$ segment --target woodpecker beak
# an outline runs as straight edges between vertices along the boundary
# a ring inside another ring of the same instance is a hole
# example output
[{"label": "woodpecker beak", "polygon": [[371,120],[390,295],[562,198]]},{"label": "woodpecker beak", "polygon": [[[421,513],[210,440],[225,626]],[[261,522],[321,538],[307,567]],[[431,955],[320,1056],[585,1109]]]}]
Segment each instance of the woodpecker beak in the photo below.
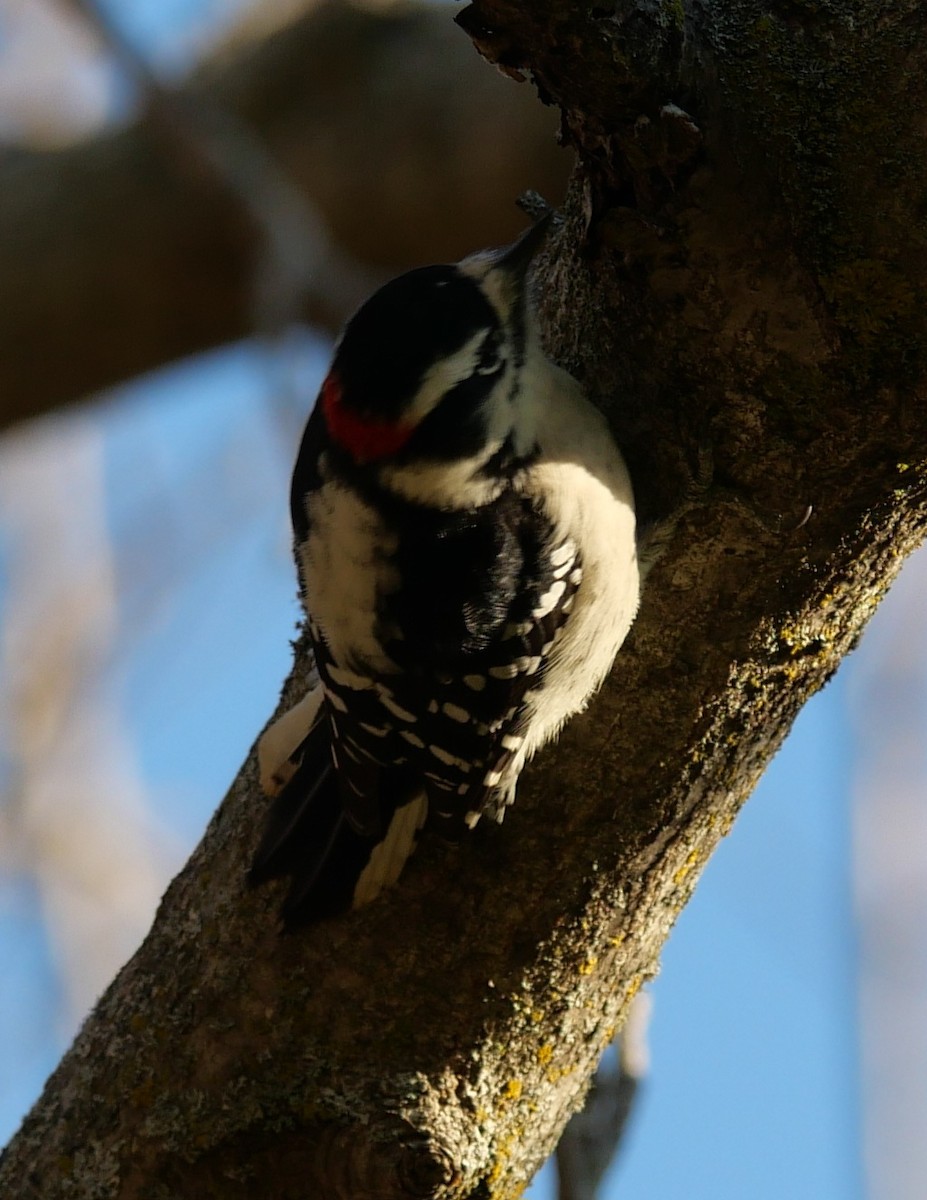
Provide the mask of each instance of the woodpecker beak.
[{"label": "woodpecker beak", "polygon": [[524,280],[531,263],[545,243],[551,227],[553,218],[553,210],[549,209],[513,243],[499,252],[499,256],[494,263],[494,269],[500,269],[515,279]]},{"label": "woodpecker beak", "polygon": [[546,240],[552,224],[553,212],[549,210],[510,246],[489,253],[483,252],[463,261],[460,265],[464,271],[470,269],[504,321],[515,320],[521,322],[520,314],[524,308],[529,267]]}]

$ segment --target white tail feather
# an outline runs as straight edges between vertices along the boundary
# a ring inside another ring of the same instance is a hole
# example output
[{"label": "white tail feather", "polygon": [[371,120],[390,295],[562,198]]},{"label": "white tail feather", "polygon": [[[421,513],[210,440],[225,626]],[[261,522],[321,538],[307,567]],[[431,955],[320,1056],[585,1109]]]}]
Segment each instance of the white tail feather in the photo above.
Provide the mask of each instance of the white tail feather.
[{"label": "white tail feather", "polygon": [[395,812],[384,839],[376,846],[367,865],[359,877],[353,894],[353,907],[359,907],[371,901],[385,888],[396,882],[407,860],[414,850],[418,833],[426,821],[428,809],[427,797],[422,793]]},{"label": "white tail feather", "polygon": [[292,776],[299,764],[291,761],[291,757],[319,717],[324,692],[320,685],[311,691],[267,728],[259,739],[257,751],[261,788],[266,796],[275,796]]}]

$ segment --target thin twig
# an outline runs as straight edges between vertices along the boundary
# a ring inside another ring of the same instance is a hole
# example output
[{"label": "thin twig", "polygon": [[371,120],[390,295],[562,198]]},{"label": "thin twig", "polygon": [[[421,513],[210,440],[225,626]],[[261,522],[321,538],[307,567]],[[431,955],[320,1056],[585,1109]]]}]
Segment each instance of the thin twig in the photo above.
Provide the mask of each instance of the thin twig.
[{"label": "thin twig", "polygon": [[589,1091],[584,1108],[572,1117],[561,1137],[556,1153],[558,1180],[558,1200],[597,1200],[603,1178],[622,1145],[631,1111],[641,1083],[649,1067],[647,1035],[651,1006],[650,997],[641,992],[635,999],[623,1029],[612,1046],[606,1051]]}]

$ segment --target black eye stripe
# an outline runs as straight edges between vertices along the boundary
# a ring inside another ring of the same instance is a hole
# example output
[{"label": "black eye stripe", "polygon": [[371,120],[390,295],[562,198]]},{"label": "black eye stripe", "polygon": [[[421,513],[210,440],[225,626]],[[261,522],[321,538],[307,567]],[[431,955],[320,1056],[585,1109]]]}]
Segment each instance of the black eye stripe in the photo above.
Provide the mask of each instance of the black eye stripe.
[{"label": "black eye stripe", "polygon": [[370,298],[347,324],[336,354],[335,365],[343,386],[343,403],[348,407],[386,421],[397,418],[435,364],[454,355],[483,330],[487,333],[480,344],[478,373],[498,360],[501,337],[496,313],[476,282],[451,266],[420,268],[388,283]]},{"label": "black eye stripe", "polygon": [[475,371],[480,374],[494,374],[504,366],[504,360],[501,354],[501,331],[497,328],[488,330],[480,348],[480,355]]},{"label": "black eye stripe", "polygon": [[444,395],[436,406],[422,421],[396,459],[411,458],[452,459],[476,454],[485,441],[485,429],[482,402],[492,389],[505,364],[489,373],[475,373],[460,381]]}]

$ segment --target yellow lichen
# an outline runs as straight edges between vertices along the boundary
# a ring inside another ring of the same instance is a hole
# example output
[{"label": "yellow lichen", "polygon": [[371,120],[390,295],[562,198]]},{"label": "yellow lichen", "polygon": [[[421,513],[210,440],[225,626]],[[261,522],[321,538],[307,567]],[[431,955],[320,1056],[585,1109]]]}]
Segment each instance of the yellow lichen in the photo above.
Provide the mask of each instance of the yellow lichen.
[{"label": "yellow lichen", "polygon": [[505,1162],[510,1154],[511,1150],[517,1139],[520,1131],[515,1130],[500,1140],[496,1154],[487,1176],[487,1183],[492,1187],[498,1182],[502,1175],[505,1167]]},{"label": "yellow lichen", "polygon": [[595,969],[598,963],[598,958],[594,956],[591,956],[582,963],[578,969],[580,975],[585,976],[591,975]]},{"label": "yellow lichen", "polygon": [[501,1176],[504,1168],[501,1158],[496,1157],[487,1175],[487,1183],[492,1187],[497,1183]]},{"label": "yellow lichen", "polygon": [[680,885],[698,862],[701,856],[701,851],[697,848],[690,851],[685,861],[677,870],[673,876],[674,883]]}]

